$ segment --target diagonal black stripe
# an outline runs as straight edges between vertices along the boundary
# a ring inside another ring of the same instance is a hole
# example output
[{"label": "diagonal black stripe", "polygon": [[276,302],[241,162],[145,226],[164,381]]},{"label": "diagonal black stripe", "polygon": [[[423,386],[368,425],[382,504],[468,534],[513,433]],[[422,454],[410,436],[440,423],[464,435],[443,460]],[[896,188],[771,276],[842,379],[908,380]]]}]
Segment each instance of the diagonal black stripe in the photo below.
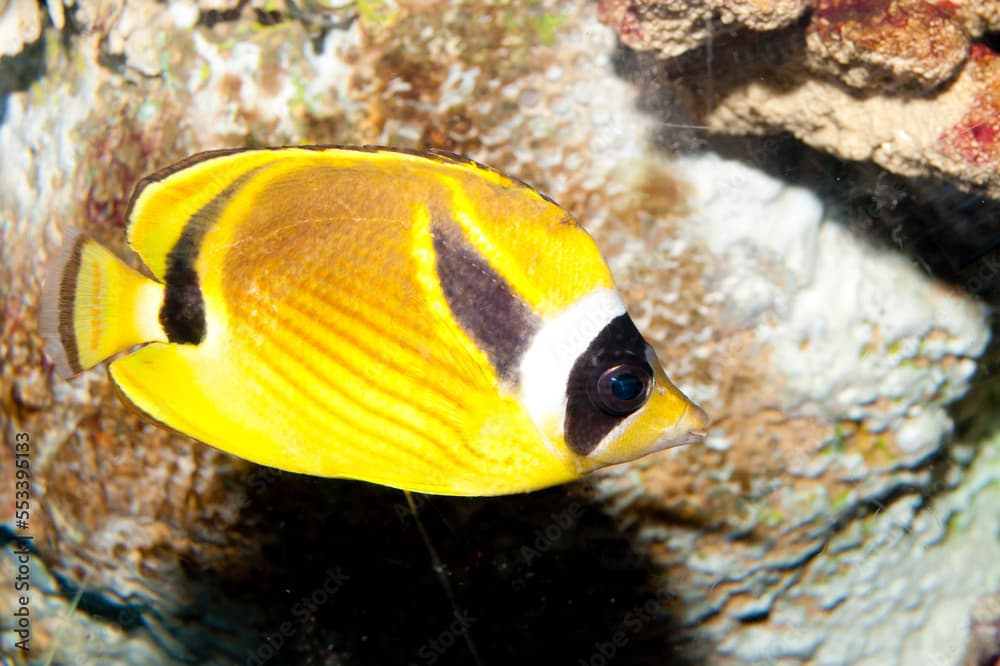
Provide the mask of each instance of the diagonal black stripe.
[{"label": "diagonal black stripe", "polygon": [[486,354],[500,378],[515,385],[519,382],[519,365],[522,357],[541,324],[540,320],[525,302],[513,292],[510,286],[466,239],[457,223],[436,213],[432,223],[432,233],[438,277],[446,300],[457,322]]}]

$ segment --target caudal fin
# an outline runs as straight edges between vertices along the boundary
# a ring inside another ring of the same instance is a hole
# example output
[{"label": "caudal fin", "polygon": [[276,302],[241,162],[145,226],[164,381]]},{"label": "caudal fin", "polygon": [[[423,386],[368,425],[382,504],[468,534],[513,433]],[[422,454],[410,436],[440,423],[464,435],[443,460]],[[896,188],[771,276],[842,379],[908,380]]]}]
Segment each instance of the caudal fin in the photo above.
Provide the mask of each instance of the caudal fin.
[{"label": "caudal fin", "polygon": [[138,273],[102,245],[76,230],[70,230],[65,236],[64,245],[60,253],[48,266],[41,301],[40,332],[45,341],[45,351],[61,377],[70,377],[138,344],[166,339],[158,320],[158,311],[163,299],[162,285]]}]

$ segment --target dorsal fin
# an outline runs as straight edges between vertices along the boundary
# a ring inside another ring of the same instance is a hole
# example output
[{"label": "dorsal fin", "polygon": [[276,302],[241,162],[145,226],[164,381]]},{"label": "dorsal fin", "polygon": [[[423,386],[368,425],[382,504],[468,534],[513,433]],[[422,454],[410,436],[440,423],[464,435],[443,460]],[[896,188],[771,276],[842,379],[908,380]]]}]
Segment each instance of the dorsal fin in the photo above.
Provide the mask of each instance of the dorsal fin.
[{"label": "dorsal fin", "polygon": [[190,157],[178,163],[147,176],[137,185],[129,206],[127,231],[129,243],[157,279],[164,282],[168,267],[168,256],[178,242],[189,220],[241,176],[280,158],[280,154],[273,151],[245,150],[236,149],[205,152]]}]

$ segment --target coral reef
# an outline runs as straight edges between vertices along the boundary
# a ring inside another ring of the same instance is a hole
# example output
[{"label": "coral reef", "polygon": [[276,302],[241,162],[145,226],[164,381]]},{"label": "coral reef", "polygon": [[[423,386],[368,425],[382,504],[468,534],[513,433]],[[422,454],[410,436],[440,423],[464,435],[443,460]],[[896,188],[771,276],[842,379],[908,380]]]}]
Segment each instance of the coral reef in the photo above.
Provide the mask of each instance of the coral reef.
[{"label": "coral reef", "polygon": [[[679,158],[674,167],[692,186],[682,236],[712,253],[701,271],[705,302],[726,304],[712,324],[727,326],[725,335],[684,354],[709,359],[708,375],[716,385],[698,397],[717,418],[705,450],[680,450],[670,460],[644,460],[597,483],[622,521],[635,524],[665,579],[674,582],[673,610],[684,626],[699,627],[692,640],[710,635],[719,646],[714,657],[702,652],[705,663],[750,664],[789,658],[790,663],[913,663],[895,655],[898,642],[872,639],[873,626],[888,623],[915,645],[935,644],[943,664],[957,658],[964,646],[969,607],[979,590],[1000,586],[1000,547],[989,512],[996,493],[980,492],[999,478],[995,447],[979,461],[979,480],[956,491],[957,478],[939,479],[929,459],[939,457],[952,428],[946,406],[964,392],[988,339],[981,307],[928,278],[918,265],[863,245],[843,224],[827,217],[815,194],[787,185],[739,162],[701,156]],[[638,262],[632,260],[623,280],[646,295],[633,309],[671,314],[670,291],[656,295],[676,266],[653,256],[654,272],[635,272]],[[961,580],[927,576],[952,556],[978,561],[977,575]],[[971,534],[955,543],[941,544],[949,515],[967,503]],[[951,601],[938,607],[941,617],[930,617],[926,597],[878,597],[902,594],[913,577],[924,580],[920,593]],[[674,338],[658,321],[641,323],[665,341]],[[895,614],[886,610],[896,604],[917,611]],[[903,553],[914,553],[911,565],[900,567]],[[957,638],[934,644],[940,632]],[[932,503],[923,497],[947,495]]]},{"label": "coral reef", "polygon": [[1000,27],[1000,2],[957,3],[916,0],[821,0],[809,15],[802,14],[810,3],[777,3],[771,6],[781,17],[762,25],[740,17],[744,3],[724,1],[679,6],[636,0],[602,3],[602,17],[630,48],[658,53],[665,77],[671,80],[660,94],[682,98],[684,111],[675,121],[704,125],[710,132],[759,134],[786,131],[814,147],[850,160],[871,160],[889,170],[907,176],[930,176],[949,179],[994,197],[1000,195],[1000,153],[995,139],[1000,118],[996,102],[997,58],[985,33]]},{"label": "coral reef", "polygon": [[[78,2],[63,15],[55,2],[1,65],[35,73],[15,87],[1,87],[0,284],[4,284],[0,381],[4,447],[21,431],[32,435],[34,646],[30,659],[54,650],[55,663],[471,663],[466,635],[490,664],[536,656],[551,663],[661,663],[667,654],[678,664],[825,663],[956,663],[988,656],[997,616],[988,596],[1000,588],[1000,545],[996,541],[1000,447],[992,435],[954,445],[951,405],[968,390],[990,334],[984,305],[852,228],[850,219],[811,190],[738,160],[703,151],[670,158],[654,147],[661,119],[636,110],[651,96],[615,74],[614,33],[597,23],[597,8],[555,1],[427,3],[218,2]],[[658,454],[569,488],[494,500],[417,499],[459,607],[449,605],[404,499],[398,493],[357,483],[312,479],[259,468],[148,424],[118,402],[102,370],[60,382],[43,359],[37,331],[38,294],[46,263],[67,227],[77,226],[126,253],[122,231],[128,194],[141,175],[202,148],[311,142],[378,143],[456,150],[522,178],[567,206],[599,241],[633,314],[676,380],[716,418],[705,445]],[[796,24],[807,2],[716,2],[710,3],[604,3],[599,10],[672,25],[687,46],[661,38],[677,54],[707,40],[748,39],[742,30],[775,31],[799,46],[790,54],[780,49],[750,66],[715,56],[710,98],[691,96],[713,126],[773,131],[809,109],[843,125],[801,127],[862,159],[871,148],[850,132],[885,133],[877,151],[901,173],[955,174],[952,161],[975,165],[988,187],[993,154],[959,136],[924,154],[891,143],[907,123],[984,129],[995,105],[988,86],[996,59],[978,44],[948,73],[902,41],[885,57],[873,57],[853,13],[820,7],[826,28]],[[952,16],[969,36],[997,24],[984,2],[914,14],[914,21]],[[938,86],[926,100],[860,93],[888,77],[905,86]],[[899,198],[879,171],[865,195],[889,211]],[[819,38],[837,64],[820,75],[806,48]],[[802,170],[777,141],[753,144],[794,173]],[[788,63],[797,62],[788,77],[747,84],[747,77]],[[12,601],[0,594],[0,629],[6,642]],[[11,506],[13,489],[3,467],[0,504]],[[0,560],[0,586],[7,590],[16,568]],[[3,525],[0,536],[9,550],[17,531]],[[940,103],[949,94],[957,101],[942,119]],[[959,101],[979,95],[978,115]],[[720,103],[742,95],[758,106]]]}]

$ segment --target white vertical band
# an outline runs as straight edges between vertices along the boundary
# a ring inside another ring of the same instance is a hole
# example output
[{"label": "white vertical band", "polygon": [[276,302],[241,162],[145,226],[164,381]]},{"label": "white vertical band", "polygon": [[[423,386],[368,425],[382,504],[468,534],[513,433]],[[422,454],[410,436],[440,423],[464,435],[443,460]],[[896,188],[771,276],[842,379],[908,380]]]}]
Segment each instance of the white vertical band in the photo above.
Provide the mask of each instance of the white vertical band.
[{"label": "white vertical band", "polygon": [[625,306],[616,290],[605,288],[594,291],[582,298],[562,313],[542,325],[522,359],[520,366],[521,401],[539,430],[546,435],[546,424],[557,423],[557,435],[562,433],[567,401],[566,391],[569,375],[575,363],[601,331],[615,318],[625,313]]}]

